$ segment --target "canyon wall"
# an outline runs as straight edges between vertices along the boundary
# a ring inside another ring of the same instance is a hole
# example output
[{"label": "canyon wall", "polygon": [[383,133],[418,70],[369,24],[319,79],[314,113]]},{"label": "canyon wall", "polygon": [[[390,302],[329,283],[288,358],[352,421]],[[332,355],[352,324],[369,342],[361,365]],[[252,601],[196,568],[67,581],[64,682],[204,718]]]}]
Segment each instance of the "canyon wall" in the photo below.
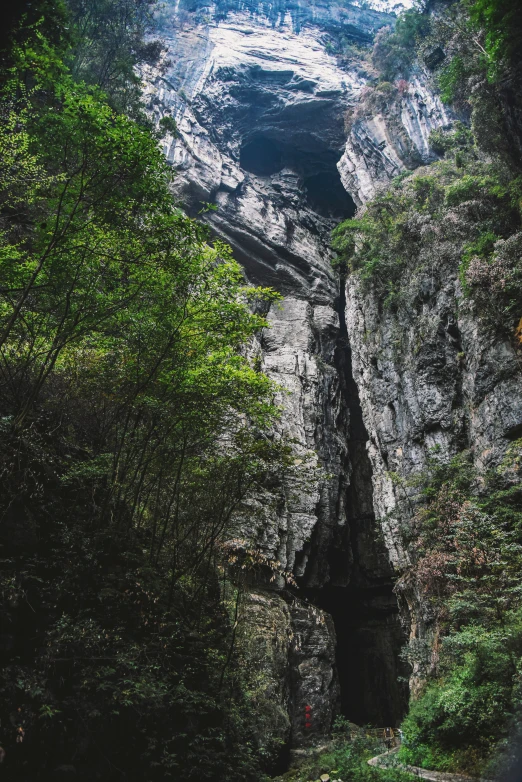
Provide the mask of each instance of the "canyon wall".
[{"label": "canyon wall", "polygon": [[466,449],[479,473],[496,468],[501,464],[511,443],[522,435],[522,390],[520,357],[512,341],[490,325],[463,291],[459,271],[462,237],[470,236],[479,201],[471,201],[452,210],[443,224],[430,225],[426,218],[424,229],[435,231],[437,241],[429,247],[429,257],[420,258],[419,268],[401,281],[401,303],[395,308],[384,309],[376,293],[363,289],[357,278],[352,277],[347,285],[346,320],[353,352],[353,373],[360,395],[364,421],[369,435],[368,452],[372,467],[374,507],[395,572],[401,575],[395,587],[404,612],[410,619],[410,637],[431,646],[431,659],[415,663],[409,686],[416,692],[427,671],[437,664],[436,626],[429,601],[425,600],[404,571],[408,561],[408,551],[401,543],[401,527],[415,512],[419,499],[415,477],[427,469],[431,459],[445,460]]},{"label": "canyon wall", "polygon": [[[364,107],[368,74],[364,62],[346,65],[329,52],[328,42],[341,34],[356,43],[369,43],[381,27],[393,24],[393,16],[352,6],[221,2],[215,6],[167,4],[158,15],[158,32],[168,48],[160,66],[143,68],[146,108],[157,123],[165,116],[174,118],[179,132],[164,136],[164,153],[176,172],[174,190],[184,208],[208,223],[214,235],[230,243],[250,282],[273,286],[284,298],[267,313],[270,324],[254,348],[265,371],[280,384],[281,430],[294,439],[298,462],[297,476],[252,499],[252,513],[243,515],[237,534],[294,573],[300,590],[290,594],[282,582],[252,590],[245,600],[243,642],[258,677],[257,696],[273,714],[272,731],[295,749],[324,739],[339,708],[350,720],[396,725],[405,709],[406,692],[396,679],[402,671],[398,653],[407,635],[428,632],[427,608],[402,585],[400,612],[394,587],[408,558],[401,545],[400,516],[411,513],[409,498],[393,480],[394,471],[407,476],[422,469],[433,445],[450,454],[473,440],[479,460],[494,461],[503,451],[507,437],[520,431],[522,408],[516,359],[508,344],[500,344],[478,332],[473,313],[457,306],[459,281],[443,262],[418,284],[416,304],[408,314],[383,314],[379,304],[351,278],[343,289],[331,264],[330,233],[340,219],[349,217],[396,174],[435,159],[428,142],[429,132],[452,121],[429,87],[428,75],[419,68],[407,90],[397,95],[392,111],[368,112]],[[308,728],[305,706],[312,708]]]}]

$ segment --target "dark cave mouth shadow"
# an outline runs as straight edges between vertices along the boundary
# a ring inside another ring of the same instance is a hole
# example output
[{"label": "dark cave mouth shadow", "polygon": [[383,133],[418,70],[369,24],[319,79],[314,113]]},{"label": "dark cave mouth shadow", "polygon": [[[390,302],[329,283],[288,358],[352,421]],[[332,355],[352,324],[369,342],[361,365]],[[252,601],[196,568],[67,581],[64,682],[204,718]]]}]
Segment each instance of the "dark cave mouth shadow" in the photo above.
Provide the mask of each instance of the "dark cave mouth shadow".
[{"label": "dark cave mouth shadow", "polygon": [[299,175],[300,190],[310,208],[323,217],[338,220],[346,219],[355,215],[356,205],[344,188],[336,165],[335,154],[327,150],[313,153],[309,151],[283,145],[264,135],[256,135],[244,143],[240,151],[240,165],[243,170],[261,177],[271,177],[288,168]]},{"label": "dark cave mouth shadow", "polygon": [[398,727],[407,710],[408,692],[406,680],[409,672],[408,665],[401,660],[400,652],[406,640],[400,621],[397,601],[391,582],[368,588],[352,586],[326,586],[317,590],[307,590],[311,601],[332,616],[336,634],[336,664],[341,694],[340,709],[342,715],[356,724]]}]

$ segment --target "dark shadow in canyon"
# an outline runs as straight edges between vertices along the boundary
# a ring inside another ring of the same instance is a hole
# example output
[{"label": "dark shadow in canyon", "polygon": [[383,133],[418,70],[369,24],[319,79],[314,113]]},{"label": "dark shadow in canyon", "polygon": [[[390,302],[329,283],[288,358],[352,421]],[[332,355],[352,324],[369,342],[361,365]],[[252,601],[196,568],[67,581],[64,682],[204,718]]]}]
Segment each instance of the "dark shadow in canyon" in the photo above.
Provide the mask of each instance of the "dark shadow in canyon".
[{"label": "dark shadow in canyon", "polygon": [[345,219],[354,215],[355,211],[355,204],[342,185],[339,173],[335,167],[334,171],[329,169],[307,177],[303,183],[308,203],[317,213],[324,217],[340,219]]},{"label": "dark shadow in canyon", "polygon": [[339,220],[354,216],[356,209],[355,203],[343,187],[336,165],[338,153],[332,149],[318,147],[314,150],[310,149],[311,141],[301,147],[283,143],[263,134],[257,134],[244,142],[240,152],[240,164],[242,169],[257,176],[269,177],[280,172],[284,169],[288,169],[296,173],[300,179],[300,191],[309,208],[322,217]]},{"label": "dark shadow in canyon", "polygon": [[[347,440],[350,480],[344,495],[347,524],[334,529],[327,554],[328,582],[324,587],[304,590],[309,600],[329,613],[333,618],[337,638],[336,661],[341,693],[341,714],[358,725],[398,726],[407,709],[408,690],[406,681],[409,671],[407,664],[401,660],[400,651],[406,642],[406,636],[400,620],[398,604],[394,590],[394,577],[380,528],[375,518],[373,504],[372,469],[367,450],[368,434],[364,424],[358,389],[352,373],[351,351],[344,315],[345,304],[344,281],[341,274],[339,305],[340,334],[335,357],[343,392],[345,413],[342,425]],[[318,553],[312,540],[310,563],[314,568],[313,559]]]},{"label": "dark shadow in canyon", "polygon": [[388,726],[397,727],[405,713],[407,702],[407,690],[405,682],[399,681],[399,677],[405,675],[404,665],[399,657],[399,651],[404,642],[404,634],[400,623],[396,599],[390,583],[370,588],[362,588],[350,585],[346,587],[327,586],[320,591],[315,602],[333,617],[337,638],[336,662],[341,694],[341,713],[349,720],[359,725]]},{"label": "dark shadow in canyon", "polygon": [[341,710],[344,716],[358,724],[371,724],[381,726],[397,726],[406,712],[408,693],[407,683],[408,667],[400,658],[400,651],[407,640],[400,620],[398,603],[394,590],[394,578],[381,530],[375,517],[373,502],[372,467],[367,450],[368,434],[364,423],[358,388],[353,374],[351,349],[345,318],[345,276],[341,269],[338,309],[340,320],[340,333],[336,354],[336,362],[342,384],[345,403],[348,411],[348,453],[351,469],[350,482],[346,492],[347,539],[345,547],[351,552],[348,574],[337,556],[338,546],[333,545],[330,560],[330,583],[322,592],[319,603],[333,616],[337,638],[336,658],[341,688]]}]

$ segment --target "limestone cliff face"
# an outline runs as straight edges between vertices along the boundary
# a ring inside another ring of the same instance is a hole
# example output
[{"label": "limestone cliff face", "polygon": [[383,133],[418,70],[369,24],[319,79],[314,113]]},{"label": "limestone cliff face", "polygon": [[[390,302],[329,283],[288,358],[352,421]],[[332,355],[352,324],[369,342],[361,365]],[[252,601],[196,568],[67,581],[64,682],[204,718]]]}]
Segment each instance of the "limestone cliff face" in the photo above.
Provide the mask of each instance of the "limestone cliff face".
[{"label": "limestone cliff face", "polygon": [[[410,302],[394,311],[383,311],[375,294],[364,292],[353,277],[347,284],[346,318],[353,352],[353,372],[359,389],[364,419],[369,436],[368,451],[372,466],[374,507],[384,534],[387,550],[397,573],[401,575],[408,563],[408,552],[402,547],[400,527],[415,511],[415,490],[411,478],[426,469],[429,456],[450,457],[468,448],[479,471],[498,466],[511,442],[522,434],[522,391],[520,358],[512,343],[487,326],[462,292],[458,271],[459,266],[458,245],[441,236],[441,251],[433,254],[430,272],[412,276],[402,287]],[[435,640],[437,629],[429,607],[406,577],[401,577],[395,588],[410,619],[410,639],[430,642]],[[416,664],[410,684],[414,692],[421,682],[426,669]],[[463,216],[454,215],[455,226]],[[435,651],[432,664],[437,664]]]},{"label": "limestone cliff face", "polygon": [[[282,430],[293,438],[301,464],[297,482],[282,482],[268,498],[252,498],[252,514],[242,517],[239,533],[296,575],[304,601],[276,591],[254,591],[245,604],[245,615],[249,655],[263,671],[263,698],[272,706],[276,736],[296,747],[325,738],[339,705],[339,685],[336,671],[334,618],[339,638],[337,657],[344,712],[362,722],[393,723],[399,719],[405,700],[397,680],[402,633],[394,590],[393,566],[401,563],[400,539],[385,521],[383,537],[374,512],[385,518],[390,492],[382,462],[381,403],[373,378],[365,374],[364,317],[368,303],[349,288],[346,315],[343,294],[331,264],[330,231],[392,176],[428,156],[427,136],[432,128],[449,122],[441,106],[430,93],[421,75],[395,103],[394,115],[358,118],[347,140],[344,117],[363,101],[366,75],[359,67],[343,67],[325,48],[325,36],[340,31],[361,42],[370,42],[378,29],[394,21],[388,14],[331,4],[251,4],[223,2],[210,6],[165,5],[157,21],[168,48],[162,67],[143,69],[147,108],[156,121],[167,115],[175,118],[180,135],[164,138],[164,152],[177,174],[173,188],[186,209],[209,223],[214,234],[230,243],[251,282],[274,286],[285,298],[267,314],[271,325],[255,345],[266,371],[281,386]],[[305,705],[312,707],[312,728],[305,729]],[[205,201],[217,204],[217,211],[201,211]],[[381,329],[377,311],[374,329]]]},{"label": "limestone cliff face", "polygon": [[350,129],[343,156],[337,164],[344,187],[352,196],[357,205],[361,206],[374,196],[379,189],[388,185],[392,178],[403,172],[432,161],[435,156],[429,145],[429,136],[432,130],[451,125],[452,117],[438,97],[430,88],[426,73],[417,68],[412,74],[408,83],[401,83],[383,107],[378,106],[366,108],[364,96],[359,111],[355,110],[355,118]]},{"label": "limestone cliff face", "polygon": [[320,609],[288,594],[283,598],[273,592],[253,590],[245,595],[239,627],[239,648],[248,667],[247,675],[250,693],[259,716],[258,737],[266,748],[271,742],[283,741],[291,744],[293,748],[324,740],[326,730],[338,711],[339,695],[339,683],[335,666],[335,649],[332,639],[335,634],[331,617]]}]

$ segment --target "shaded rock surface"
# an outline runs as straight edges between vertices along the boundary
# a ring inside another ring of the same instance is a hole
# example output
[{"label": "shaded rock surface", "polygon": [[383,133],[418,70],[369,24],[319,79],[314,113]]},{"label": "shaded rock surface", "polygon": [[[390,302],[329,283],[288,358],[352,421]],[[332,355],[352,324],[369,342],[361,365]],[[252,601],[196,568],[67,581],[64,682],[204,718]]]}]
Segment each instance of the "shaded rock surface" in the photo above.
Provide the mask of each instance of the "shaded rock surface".
[{"label": "shaded rock surface", "polygon": [[282,596],[271,591],[252,590],[245,595],[242,601],[238,643],[243,658],[246,662],[249,691],[258,714],[258,739],[260,744],[270,748],[270,742],[291,742],[293,746],[313,744],[324,740],[339,706],[339,686],[335,663],[335,633],[331,617],[320,609],[288,593]]},{"label": "shaded rock surface", "polygon": [[[207,221],[214,235],[229,242],[251,282],[274,286],[285,297],[267,313],[271,325],[253,347],[266,372],[280,384],[281,430],[293,438],[300,463],[294,481],[283,481],[266,496],[252,497],[250,512],[238,519],[238,533],[296,575],[305,602],[289,597],[280,582],[270,591],[253,591],[244,606],[245,655],[264,676],[260,696],[274,718],[263,730],[296,748],[324,739],[339,707],[339,680],[343,712],[364,722],[396,724],[404,709],[404,692],[397,683],[399,649],[403,638],[394,586],[393,565],[400,562],[399,540],[384,522],[385,536],[376,520],[385,506],[373,431],[367,436],[373,402],[364,391],[364,421],[359,400],[360,374],[352,376],[352,349],[360,353],[356,293],[350,290],[346,320],[344,295],[331,264],[330,232],[341,218],[353,215],[356,207],[399,170],[428,155],[427,137],[431,128],[448,121],[420,78],[393,118],[382,116],[354,128],[347,143],[343,115],[361,100],[366,74],[359,68],[341,65],[324,47],[325,34],[340,30],[359,42],[370,41],[379,28],[394,21],[392,16],[351,6],[289,4],[264,5],[224,2],[213,5],[165,5],[157,21],[168,48],[162,67],[143,69],[147,108],[157,122],[164,116],[174,117],[180,134],[163,139],[164,153],[176,172],[174,189],[185,209]],[[305,728],[304,707],[312,709],[311,727]],[[217,204],[217,211],[201,211],[205,201]],[[335,621],[339,642],[335,654]]]},{"label": "shaded rock surface", "polygon": [[[490,469],[500,464],[510,443],[522,433],[522,391],[520,359],[512,344],[483,322],[481,315],[463,295],[458,274],[458,263],[450,242],[442,252],[433,255],[430,274],[413,275],[403,291],[410,298],[395,311],[384,311],[376,296],[363,291],[354,277],[347,284],[346,319],[353,351],[353,372],[359,389],[364,420],[369,436],[368,452],[373,473],[373,501],[390,559],[399,574],[408,564],[408,554],[402,543],[401,526],[414,514],[416,489],[411,479],[425,470],[434,453],[442,460],[468,448],[478,470]],[[429,641],[437,633],[429,605],[406,579],[401,579],[397,587],[405,615],[410,618],[410,639]],[[415,667],[411,685],[414,691],[422,684],[423,669]]]}]

